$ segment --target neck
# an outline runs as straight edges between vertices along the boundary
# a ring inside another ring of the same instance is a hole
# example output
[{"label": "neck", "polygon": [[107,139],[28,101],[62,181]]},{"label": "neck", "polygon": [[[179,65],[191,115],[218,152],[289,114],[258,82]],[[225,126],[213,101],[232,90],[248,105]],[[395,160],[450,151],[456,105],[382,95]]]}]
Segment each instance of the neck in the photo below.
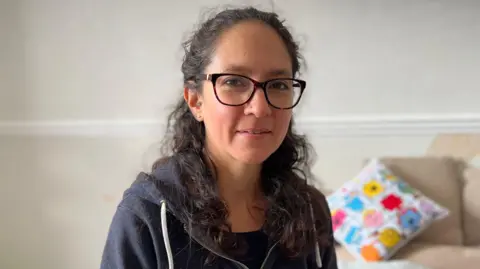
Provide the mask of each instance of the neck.
[{"label": "neck", "polygon": [[246,232],[259,230],[263,226],[265,214],[265,203],[260,182],[260,177],[261,165],[255,165],[236,164],[221,162],[216,160],[212,160],[215,165],[217,179],[217,185],[220,197],[226,203],[228,210],[228,220],[232,232]]},{"label": "neck", "polygon": [[223,198],[231,208],[233,204],[242,205],[250,205],[258,201],[261,195],[260,174],[261,166],[243,165],[233,165],[227,166],[217,165],[217,179],[218,189],[222,198]]},{"label": "neck", "polygon": [[215,172],[218,191],[221,199],[225,202],[228,209],[228,221],[233,232],[238,232],[251,231],[260,229],[264,222],[266,204],[264,198],[261,186],[261,164],[252,164],[242,163],[225,154],[216,155],[221,151],[210,150],[207,146],[205,153],[211,163],[208,163]]},{"label": "neck", "polygon": [[220,196],[224,199],[228,206],[232,208],[232,205],[250,205],[260,199],[262,192],[260,182],[261,164],[246,164],[237,162],[232,160],[227,162],[225,157],[216,157],[213,153],[207,154],[213,163],[213,167],[216,175],[217,184]]}]

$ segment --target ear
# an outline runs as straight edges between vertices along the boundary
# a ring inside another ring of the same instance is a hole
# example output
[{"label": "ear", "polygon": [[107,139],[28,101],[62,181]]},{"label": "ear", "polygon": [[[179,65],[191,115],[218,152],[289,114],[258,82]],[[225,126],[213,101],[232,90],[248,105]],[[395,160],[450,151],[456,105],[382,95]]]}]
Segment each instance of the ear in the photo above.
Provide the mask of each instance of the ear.
[{"label": "ear", "polygon": [[198,91],[190,89],[186,86],[184,89],[184,99],[193,115],[198,121],[202,121],[203,119],[202,111],[203,99],[201,95]]}]

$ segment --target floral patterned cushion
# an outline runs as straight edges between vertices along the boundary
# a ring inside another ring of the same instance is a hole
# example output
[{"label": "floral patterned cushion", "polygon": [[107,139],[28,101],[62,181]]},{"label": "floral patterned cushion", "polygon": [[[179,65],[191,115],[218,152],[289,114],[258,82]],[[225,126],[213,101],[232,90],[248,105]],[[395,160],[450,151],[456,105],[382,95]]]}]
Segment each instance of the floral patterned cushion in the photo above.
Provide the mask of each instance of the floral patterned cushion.
[{"label": "floral patterned cushion", "polygon": [[327,197],[331,213],[335,240],[342,245],[354,256],[358,259],[366,261],[377,261],[390,259],[396,252],[410,241],[417,235],[429,227],[431,223],[445,217],[450,213],[447,209],[433,201],[409,185],[402,179],[392,174],[390,170],[377,159],[372,159],[355,178],[347,182],[339,189]]}]

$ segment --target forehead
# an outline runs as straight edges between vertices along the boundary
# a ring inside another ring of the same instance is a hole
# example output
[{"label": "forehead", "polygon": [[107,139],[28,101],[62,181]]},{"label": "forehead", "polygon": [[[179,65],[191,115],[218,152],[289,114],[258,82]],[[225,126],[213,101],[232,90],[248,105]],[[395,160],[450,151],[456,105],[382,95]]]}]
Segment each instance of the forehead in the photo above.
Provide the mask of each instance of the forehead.
[{"label": "forehead", "polygon": [[265,78],[268,77],[285,75],[286,76],[292,76],[291,64],[291,60],[284,42],[274,29],[260,21],[249,21],[237,24],[221,34],[216,43],[215,49],[213,53],[210,65],[206,69],[207,73],[223,72],[240,73],[240,74]]}]

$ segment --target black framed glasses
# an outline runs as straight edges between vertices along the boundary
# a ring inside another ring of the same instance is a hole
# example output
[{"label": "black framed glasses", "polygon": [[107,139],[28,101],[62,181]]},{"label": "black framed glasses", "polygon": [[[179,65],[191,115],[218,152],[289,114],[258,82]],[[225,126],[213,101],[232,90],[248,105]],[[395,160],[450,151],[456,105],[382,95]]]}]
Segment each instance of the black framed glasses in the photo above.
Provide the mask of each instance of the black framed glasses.
[{"label": "black framed glasses", "polygon": [[291,109],[298,104],[306,86],[306,82],[302,80],[289,78],[277,78],[268,80],[263,82],[259,82],[246,76],[236,74],[222,73],[218,73],[214,74],[203,74],[196,77],[199,79],[212,81],[215,95],[218,101],[223,104],[229,106],[240,106],[245,104],[252,99],[257,88],[261,88],[269,105],[278,109]]}]

